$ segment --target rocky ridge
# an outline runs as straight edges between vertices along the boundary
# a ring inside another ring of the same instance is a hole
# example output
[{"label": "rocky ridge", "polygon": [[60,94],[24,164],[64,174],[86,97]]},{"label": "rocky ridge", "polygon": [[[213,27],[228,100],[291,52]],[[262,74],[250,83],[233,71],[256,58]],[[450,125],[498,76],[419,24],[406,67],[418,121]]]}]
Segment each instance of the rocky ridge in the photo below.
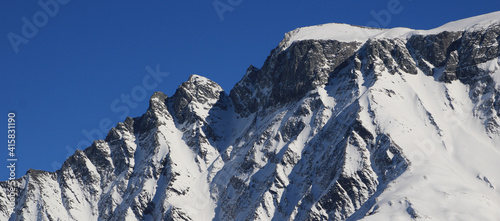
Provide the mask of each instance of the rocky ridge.
[{"label": "rocky ridge", "polygon": [[[127,119],[110,130],[105,140],[98,140],[85,150],[77,150],[56,173],[32,170],[20,179],[0,183],[0,216],[2,220],[329,220],[387,219],[396,216],[404,219],[434,218],[439,219],[474,217],[485,220],[499,217],[500,195],[498,188],[500,177],[494,169],[499,167],[500,119],[500,12],[451,23],[461,28],[442,28],[425,32],[407,29],[381,30],[335,24],[303,28],[288,33],[261,68],[250,66],[243,77],[228,94],[216,83],[196,74],[180,85],[172,98],[158,91],[151,97],[149,108],[143,116]],[[340,29],[357,34],[353,41],[347,41],[336,34]],[[11,188],[19,194],[12,207],[7,196]],[[428,206],[429,201],[441,202],[436,206]],[[474,212],[474,208],[481,208],[481,213]]]}]

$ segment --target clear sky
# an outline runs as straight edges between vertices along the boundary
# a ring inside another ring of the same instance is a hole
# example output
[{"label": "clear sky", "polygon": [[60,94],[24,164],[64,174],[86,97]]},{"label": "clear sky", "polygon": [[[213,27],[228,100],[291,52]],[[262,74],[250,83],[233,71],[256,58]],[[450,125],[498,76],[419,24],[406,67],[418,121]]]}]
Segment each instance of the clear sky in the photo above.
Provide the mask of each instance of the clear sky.
[{"label": "clear sky", "polygon": [[103,139],[110,127],[123,120],[125,116],[139,117],[147,109],[149,97],[156,91],[161,91],[170,96],[181,83],[191,74],[198,74],[216,81],[228,92],[243,75],[249,65],[260,67],[272,49],[276,47],[285,33],[299,27],[335,22],[366,26],[393,27],[407,27],[417,29],[430,29],[451,21],[500,10],[500,0],[456,1],[406,0],[354,0],[350,1],[328,0],[299,1],[295,0],[253,1],[248,0],[162,1],[87,1],[61,0],[21,1],[7,0],[0,4],[0,114],[4,120],[0,120],[0,142],[0,180],[8,180],[7,114],[11,111],[16,112],[16,176],[21,177],[29,168],[54,171],[78,148],[83,149],[95,139]]}]

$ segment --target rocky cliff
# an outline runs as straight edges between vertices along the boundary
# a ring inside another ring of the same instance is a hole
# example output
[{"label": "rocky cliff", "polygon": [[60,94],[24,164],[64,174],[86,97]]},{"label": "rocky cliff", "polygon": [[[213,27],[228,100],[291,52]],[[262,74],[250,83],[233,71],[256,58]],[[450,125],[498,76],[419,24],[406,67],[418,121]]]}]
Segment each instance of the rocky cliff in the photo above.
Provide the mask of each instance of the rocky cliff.
[{"label": "rocky cliff", "polygon": [[[301,28],[286,34],[284,39],[271,53],[261,68],[250,66],[243,77],[228,94],[216,83],[204,77],[193,75],[170,97],[160,92],[155,93],[145,114],[139,117],[127,119],[110,130],[105,140],[98,140],[84,150],[77,150],[56,173],[32,170],[20,179],[0,183],[0,220],[359,220],[422,219],[451,220],[493,220],[500,217],[500,175],[497,170],[500,166],[500,12],[449,23],[433,30],[421,31],[402,28],[390,29],[375,29],[339,24],[331,24]],[[19,194],[12,205],[8,194],[11,190]]]}]

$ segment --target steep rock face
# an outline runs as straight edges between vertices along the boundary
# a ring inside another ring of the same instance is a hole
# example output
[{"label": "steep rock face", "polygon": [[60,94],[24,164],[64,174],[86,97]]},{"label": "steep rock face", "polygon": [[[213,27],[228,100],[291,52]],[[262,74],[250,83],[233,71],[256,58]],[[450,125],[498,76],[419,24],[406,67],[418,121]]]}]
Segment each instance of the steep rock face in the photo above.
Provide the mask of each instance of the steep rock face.
[{"label": "steep rock face", "polygon": [[[464,27],[428,32],[405,29],[383,30],[336,24],[298,29],[287,34],[278,47],[272,51],[262,68],[250,67],[228,96],[217,83],[195,74],[181,85],[172,97],[157,91],[151,98],[148,110],[140,117],[126,119],[110,130],[105,140],[98,140],[83,151],[77,150],[56,173],[31,170],[19,180],[0,182],[0,215],[2,220],[298,220],[368,220],[433,218],[438,219],[469,219],[492,220],[500,215],[497,209],[500,205],[500,177],[495,169],[500,167],[500,118],[500,21],[499,13],[493,13],[481,19],[458,21]],[[343,35],[351,32],[358,34],[353,41]],[[14,204],[8,194],[13,191],[18,194]]]},{"label": "steep rock face", "polygon": [[314,41],[303,41],[295,43],[286,50],[279,53],[280,47],[273,50],[261,69],[251,66],[241,81],[237,83],[230,94],[236,108],[236,112],[244,116],[257,112],[259,107],[268,107],[285,104],[292,101],[296,101],[304,96],[308,92],[313,89],[328,82],[329,74],[356,51],[360,44],[355,42],[351,42],[347,43],[335,41]]},{"label": "steep rock face", "polygon": [[438,74],[439,69],[434,69],[445,67],[445,72],[443,78],[438,80],[446,81],[448,82],[457,78],[453,75],[457,67],[457,50],[460,46],[460,43],[462,32],[443,32],[438,34],[425,36],[419,35],[414,36],[409,39],[407,47],[412,49],[419,68],[429,75]]}]

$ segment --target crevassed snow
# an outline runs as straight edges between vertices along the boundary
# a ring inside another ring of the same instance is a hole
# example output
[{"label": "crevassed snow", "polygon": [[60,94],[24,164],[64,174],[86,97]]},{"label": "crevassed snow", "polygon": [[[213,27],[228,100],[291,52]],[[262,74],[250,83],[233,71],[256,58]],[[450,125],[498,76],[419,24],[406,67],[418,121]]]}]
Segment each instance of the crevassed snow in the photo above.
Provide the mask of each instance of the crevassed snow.
[{"label": "crevassed snow", "polygon": [[281,44],[285,49],[293,43],[293,42],[305,40],[335,40],[343,42],[364,42],[370,39],[378,39],[387,38],[391,39],[398,38],[408,38],[414,35],[425,35],[436,34],[445,31],[458,31],[470,29],[476,29],[489,26],[489,25],[500,22],[500,11],[491,13],[451,22],[434,29],[428,30],[414,30],[414,29],[398,27],[390,29],[383,29],[349,25],[347,24],[333,23],[299,28],[287,33],[285,38]]}]

